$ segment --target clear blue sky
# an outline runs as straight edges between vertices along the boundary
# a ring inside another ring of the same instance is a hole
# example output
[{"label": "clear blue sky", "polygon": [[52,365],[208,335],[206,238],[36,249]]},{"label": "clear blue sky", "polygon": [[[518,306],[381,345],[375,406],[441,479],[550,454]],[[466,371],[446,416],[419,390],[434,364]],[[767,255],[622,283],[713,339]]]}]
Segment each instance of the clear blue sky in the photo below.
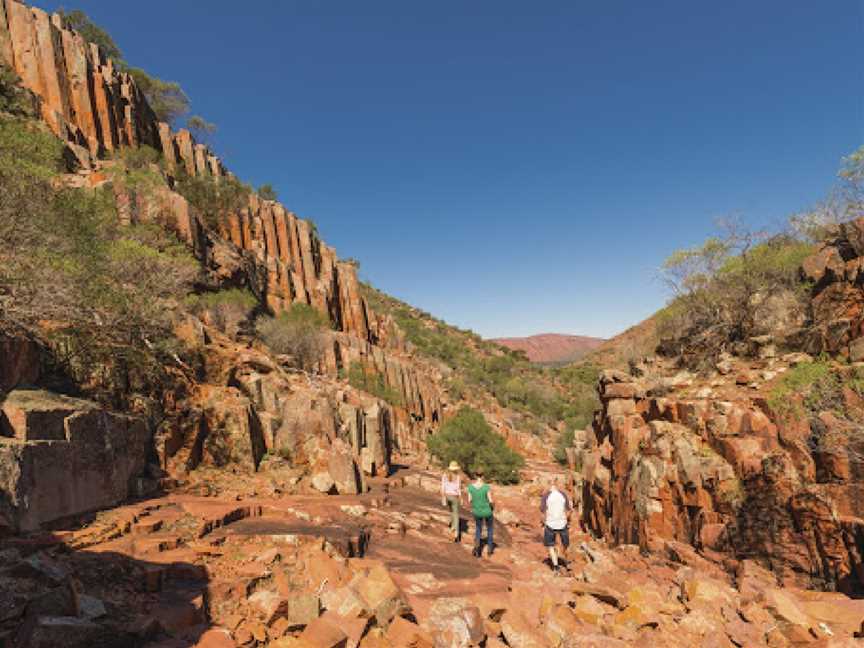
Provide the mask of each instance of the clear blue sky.
[{"label": "clear blue sky", "polygon": [[592,1],[445,0],[437,2],[395,0],[207,1],[150,0],[136,3],[81,0],[64,6],[83,9],[111,32],[132,64],[184,85],[197,112],[220,126],[214,145],[238,176],[255,184],[271,182],[288,208],[316,221],[323,236],[342,256],[361,260],[361,276],[386,291],[458,325],[492,336],[555,331],[608,336],[642,319],[663,304],[666,295],[655,270],[673,249],[701,242],[717,217],[734,213],[755,224],[773,223],[816,202],[833,183],[840,158],[864,142],[864,4],[863,0]]}]

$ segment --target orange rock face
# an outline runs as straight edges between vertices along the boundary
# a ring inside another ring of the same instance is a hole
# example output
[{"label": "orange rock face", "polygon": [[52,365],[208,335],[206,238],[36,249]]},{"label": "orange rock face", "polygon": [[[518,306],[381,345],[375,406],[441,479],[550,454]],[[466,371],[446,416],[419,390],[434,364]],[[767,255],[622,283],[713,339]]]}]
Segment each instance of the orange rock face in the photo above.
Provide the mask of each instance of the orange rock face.
[{"label": "orange rock face", "polygon": [[603,407],[585,441],[583,477],[584,520],[587,526],[613,543],[630,543],[660,551],[669,540],[689,544],[704,552],[736,558],[754,558],[768,566],[787,584],[833,588],[853,594],[863,590],[861,536],[864,531],[864,505],[860,455],[860,426],[825,412],[811,422],[777,417],[762,399],[738,395],[736,400],[676,397],[648,397],[635,379],[616,372],[604,372],[599,388]]}]

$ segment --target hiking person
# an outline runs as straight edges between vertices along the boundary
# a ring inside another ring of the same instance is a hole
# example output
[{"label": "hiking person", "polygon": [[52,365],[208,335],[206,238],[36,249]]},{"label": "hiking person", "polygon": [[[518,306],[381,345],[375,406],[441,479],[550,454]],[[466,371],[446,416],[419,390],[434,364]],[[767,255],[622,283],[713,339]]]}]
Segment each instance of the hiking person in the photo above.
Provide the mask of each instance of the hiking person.
[{"label": "hiking person", "polygon": [[540,509],[544,516],[543,524],[544,528],[543,543],[547,547],[552,568],[555,573],[559,573],[559,560],[556,549],[556,536],[560,538],[565,553],[569,545],[569,533],[568,524],[571,507],[567,497],[559,488],[560,478],[556,478],[551,485],[549,491],[542,496]]},{"label": "hiking person", "polygon": [[489,484],[484,483],[483,470],[475,470],[475,481],[469,485],[467,489],[475,522],[475,545],[472,554],[478,558],[482,556],[482,527],[485,523],[487,531],[488,556],[492,555],[494,550],[493,535],[493,500]]},{"label": "hiking person", "polygon": [[451,514],[450,528],[454,542],[460,542],[461,538],[461,522],[459,514],[462,497],[461,478],[459,474],[460,468],[459,464],[455,461],[451,461],[442,477],[441,484],[441,496],[442,506],[449,507]]}]

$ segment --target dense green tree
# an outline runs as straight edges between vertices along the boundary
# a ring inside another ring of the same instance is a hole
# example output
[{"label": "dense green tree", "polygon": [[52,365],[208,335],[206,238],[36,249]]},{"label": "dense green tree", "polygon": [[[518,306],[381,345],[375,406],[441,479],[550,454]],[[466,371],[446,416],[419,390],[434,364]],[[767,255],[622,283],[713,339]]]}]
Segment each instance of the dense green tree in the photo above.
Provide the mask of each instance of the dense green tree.
[{"label": "dense green tree", "polygon": [[470,407],[462,407],[454,417],[446,421],[438,432],[428,438],[428,446],[431,453],[444,464],[455,461],[470,474],[482,470],[489,480],[504,483],[515,483],[519,481],[519,471],[524,464],[524,458],[507,446],[503,438],[492,430],[482,413]]}]

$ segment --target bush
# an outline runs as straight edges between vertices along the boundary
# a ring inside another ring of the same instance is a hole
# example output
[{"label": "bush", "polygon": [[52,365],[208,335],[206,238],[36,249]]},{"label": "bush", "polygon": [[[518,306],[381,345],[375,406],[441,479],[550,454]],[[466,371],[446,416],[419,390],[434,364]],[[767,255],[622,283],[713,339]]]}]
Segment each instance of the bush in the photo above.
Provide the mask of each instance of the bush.
[{"label": "bush", "polygon": [[392,405],[400,407],[404,405],[402,397],[397,391],[387,385],[386,381],[383,375],[372,370],[368,370],[360,363],[355,361],[351,363],[348,372],[348,380],[350,385],[356,388],[369,393],[387,402]]},{"label": "bush", "polygon": [[257,307],[258,301],[254,295],[247,290],[236,288],[187,296],[185,302],[187,307],[195,314],[209,313],[214,325],[226,332],[233,325],[247,318],[252,310]]},{"label": "bush", "polygon": [[321,314],[308,304],[293,304],[290,310],[273,317],[265,316],[259,318],[256,323],[256,332],[260,340],[276,353],[291,356],[297,369],[310,370],[323,354],[326,339],[324,333],[328,322]]},{"label": "bush", "polygon": [[177,239],[156,226],[122,226],[118,221],[111,191],[55,188],[50,180],[62,166],[63,144],[35,124],[21,120],[0,118],[0,312],[5,321],[37,329],[42,322],[50,321],[53,338],[62,340],[61,363],[82,381],[105,376],[105,384],[129,396],[132,389],[143,384],[142,372],[158,371],[154,341],[170,337],[172,306],[185,294],[200,269],[198,263]]},{"label": "bush", "polygon": [[799,278],[800,263],[815,250],[811,243],[786,234],[767,237],[730,228],[726,236],[710,238],[700,247],[677,251],[666,260],[662,269],[675,294],[674,300],[658,315],[657,326],[661,341],[660,350],[669,355],[684,354],[690,362],[702,363],[736,342],[746,342],[749,338],[789,326],[803,316],[807,291]]},{"label": "bush", "polygon": [[854,391],[860,396],[864,396],[864,370],[855,367],[845,370],[833,366],[828,358],[821,358],[811,362],[802,363],[787,371],[769,394],[768,405],[782,416],[795,419],[806,418],[824,411],[830,411],[841,416],[847,415],[844,388],[848,388]]},{"label": "bush", "polygon": [[428,438],[428,446],[431,453],[444,465],[454,460],[471,475],[481,469],[489,480],[504,483],[517,483],[519,479],[519,471],[524,464],[524,459],[506,445],[503,438],[494,432],[480,412],[469,407],[462,407],[455,416],[444,423],[438,432]]},{"label": "bush", "polygon": [[138,147],[124,147],[114,153],[113,158],[118,164],[108,169],[113,181],[120,186],[128,188],[134,191],[151,192],[157,188],[165,186],[165,181],[161,171],[163,160],[162,153],[146,145]]},{"label": "bush", "polygon": [[0,113],[7,113],[19,116],[25,116],[33,114],[33,100],[28,96],[28,92],[20,86],[20,79],[14,71],[4,64],[0,63]]},{"label": "bush", "polygon": [[232,176],[228,176],[217,178],[209,175],[196,177],[190,176],[181,170],[177,179],[176,190],[187,199],[189,203],[199,211],[206,224],[212,228],[218,227],[224,217],[229,213],[239,211],[248,205],[251,188]]},{"label": "bush", "polygon": [[567,460],[566,449],[572,447],[575,439],[575,431],[568,426],[565,430],[561,432],[557,440],[553,455],[554,459],[561,465],[567,465]]}]

